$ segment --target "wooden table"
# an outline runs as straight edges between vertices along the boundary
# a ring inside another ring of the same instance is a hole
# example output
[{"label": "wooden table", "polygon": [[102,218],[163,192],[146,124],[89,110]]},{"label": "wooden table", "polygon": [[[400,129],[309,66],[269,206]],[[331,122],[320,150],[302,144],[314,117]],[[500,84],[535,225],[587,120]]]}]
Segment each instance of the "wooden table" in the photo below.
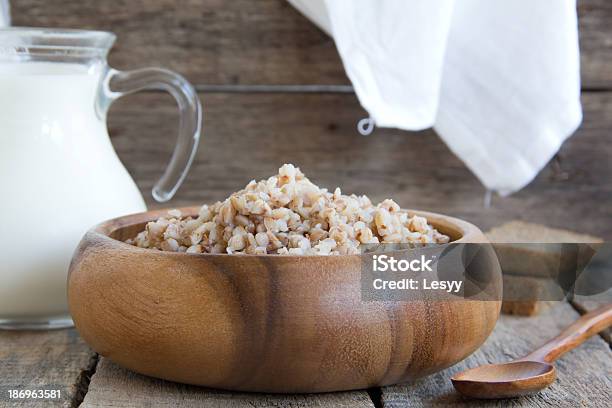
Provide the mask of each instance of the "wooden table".
[{"label": "wooden table", "polygon": [[[463,369],[486,363],[502,362],[522,355],[554,335],[580,315],[578,311],[590,305],[584,304],[577,307],[565,302],[559,302],[536,317],[521,317],[502,315],[493,333],[484,345],[466,360],[442,372],[412,383],[367,390],[336,393],[301,395],[272,395],[228,392],[178,384],[147,377],[133,373],[92,352],[73,329],[44,332],[0,332],[0,389],[4,393],[0,398],[0,407],[23,406],[27,407],[50,406],[94,408],[99,407],[341,407],[470,407],[476,405],[485,407],[510,406],[520,407],[547,406],[570,407],[581,406],[604,407],[612,400],[612,354],[609,343],[600,336],[593,337],[579,348],[570,352],[557,362],[558,379],[550,388],[537,395],[513,400],[480,402],[463,398],[454,391],[449,379],[452,374]],[[28,401],[8,401],[6,394],[8,389],[30,389],[51,388],[63,391],[61,400],[52,402]]]}]

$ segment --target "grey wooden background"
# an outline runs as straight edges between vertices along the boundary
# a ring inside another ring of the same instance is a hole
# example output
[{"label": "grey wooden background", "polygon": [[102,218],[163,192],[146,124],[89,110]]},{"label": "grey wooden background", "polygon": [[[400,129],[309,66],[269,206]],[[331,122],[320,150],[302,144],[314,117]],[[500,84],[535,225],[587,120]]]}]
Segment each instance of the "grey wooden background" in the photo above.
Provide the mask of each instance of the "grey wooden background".
[{"label": "grey wooden background", "polygon": [[[332,41],[282,0],[108,0],[12,0],[13,21],[15,25],[85,28],[111,30],[118,34],[118,41],[110,56],[110,63],[120,70],[155,65],[177,70],[197,86],[206,111],[202,143],[190,175],[170,206],[197,204],[220,199],[254,179],[272,174],[284,162],[296,163],[317,183],[331,187],[342,186],[345,192],[365,192],[377,200],[390,195],[404,207],[426,209],[466,218],[485,229],[511,219],[521,219],[612,238],[612,69],[612,3],[608,0],[579,0],[585,121],[582,127],[531,185],[509,198],[493,197],[491,208],[483,208],[484,187],[431,131],[415,133],[379,129],[369,137],[360,136],[355,130],[356,122],[365,116],[349,86]],[[150,92],[121,100],[111,109],[109,128],[116,150],[152,207],[159,207],[150,197],[150,190],[168,159],[174,143],[177,120],[173,101],[162,93]]]}]

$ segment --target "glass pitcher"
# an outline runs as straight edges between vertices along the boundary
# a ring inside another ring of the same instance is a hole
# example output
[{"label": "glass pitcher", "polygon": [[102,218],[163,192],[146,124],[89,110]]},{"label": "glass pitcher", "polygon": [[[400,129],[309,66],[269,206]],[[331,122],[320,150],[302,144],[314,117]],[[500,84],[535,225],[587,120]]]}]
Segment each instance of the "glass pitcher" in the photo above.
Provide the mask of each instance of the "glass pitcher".
[{"label": "glass pitcher", "polygon": [[180,112],[179,131],[176,147],[167,168],[152,191],[156,201],[167,201],[172,197],[186,175],[197,149],[202,119],[201,105],[194,89],[182,76],[156,67],[124,72],[114,70],[107,65],[106,56],[115,39],[113,33],[76,30],[24,28],[0,28],[0,229],[0,320],[0,328],[51,328],[71,325],[66,298],[67,271],[72,254],[83,234],[92,226],[106,219],[147,210],[144,201],[137,187],[115,153],[107,133],[106,115],[111,102],[124,95],[149,88],[166,90],[175,97]]}]

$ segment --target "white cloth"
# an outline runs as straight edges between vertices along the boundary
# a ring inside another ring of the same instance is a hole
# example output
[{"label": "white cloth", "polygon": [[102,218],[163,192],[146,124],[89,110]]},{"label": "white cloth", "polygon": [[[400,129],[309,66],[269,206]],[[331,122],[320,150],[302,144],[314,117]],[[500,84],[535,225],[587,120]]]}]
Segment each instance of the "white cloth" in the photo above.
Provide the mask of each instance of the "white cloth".
[{"label": "white cloth", "polygon": [[528,184],[555,154],[565,139],[573,133],[582,121],[576,0],[288,0],[333,35],[345,68],[360,101],[378,126],[417,130],[433,126],[452,151],[459,156],[487,188],[505,195],[516,191]]},{"label": "white cloth", "polygon": [[9,26],[10,24],[10,15],[9,0],[0,0],[0,27]]}]

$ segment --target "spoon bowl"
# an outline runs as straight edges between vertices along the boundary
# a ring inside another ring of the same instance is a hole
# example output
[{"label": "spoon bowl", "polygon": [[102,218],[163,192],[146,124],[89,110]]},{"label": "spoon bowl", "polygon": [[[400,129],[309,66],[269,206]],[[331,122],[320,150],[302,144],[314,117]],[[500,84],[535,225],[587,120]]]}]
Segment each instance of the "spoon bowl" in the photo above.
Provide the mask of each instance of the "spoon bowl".
[{"label": "spoon bowl", "polygon": [[529,361],[516,361],[508,363],[480,366],[455,375],[452,379],[454,387],[464,395],[472,397],[489,399],[506,398],[532,394],[549,386],[556,379],[556,371],[553,365],[545,362]]}]

